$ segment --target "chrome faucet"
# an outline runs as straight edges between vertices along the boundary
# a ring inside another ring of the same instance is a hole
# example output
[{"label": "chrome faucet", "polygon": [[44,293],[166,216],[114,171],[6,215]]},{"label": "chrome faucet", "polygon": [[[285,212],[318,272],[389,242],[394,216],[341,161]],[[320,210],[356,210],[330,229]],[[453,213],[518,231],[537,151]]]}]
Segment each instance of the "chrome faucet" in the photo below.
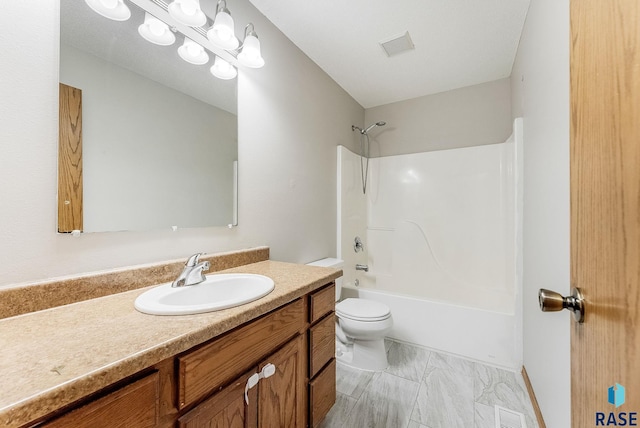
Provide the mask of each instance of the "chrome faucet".
[{"label": "chrome faucet", "polygon": [[198,253],[191,256],[185,264],[183,270],[176,280],[172,282],[172,287],[179,287],[193,285],[203,282],[206,278],[203,272],[208,271],[210,267],[210,261],[199,262],[199,257],[205,253]]},{"label": "chrome faucet", "polygon": [[368,265],[360,264],[356,264],[356,270],[361,270],[365,272],[368,272],[369,268]]}]

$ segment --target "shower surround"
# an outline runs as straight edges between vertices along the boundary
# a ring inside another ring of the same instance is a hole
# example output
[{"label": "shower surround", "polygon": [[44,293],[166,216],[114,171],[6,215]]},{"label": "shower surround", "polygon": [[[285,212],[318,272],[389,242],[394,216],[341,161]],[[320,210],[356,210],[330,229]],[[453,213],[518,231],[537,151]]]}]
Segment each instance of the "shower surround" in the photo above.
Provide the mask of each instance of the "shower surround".
[{"label": "shower surround", "polygon": [[[521,207],[522,119],[515,119],[513,135],[506,142],[498,144],[369,159],[369,181],[366,194],[362,191],[360,157],[343,147],[338,147],[338,256],[345,261],[343,296],[356,296],[381,301],[390,306],[395,324],[389,337],[504,367],[518,369],[522,366],[521,343]],[[357,235],[363,241],[364,251],[354,252],[354,241]],[[368,264],[369,272],[356,271],[355,264]]]}]

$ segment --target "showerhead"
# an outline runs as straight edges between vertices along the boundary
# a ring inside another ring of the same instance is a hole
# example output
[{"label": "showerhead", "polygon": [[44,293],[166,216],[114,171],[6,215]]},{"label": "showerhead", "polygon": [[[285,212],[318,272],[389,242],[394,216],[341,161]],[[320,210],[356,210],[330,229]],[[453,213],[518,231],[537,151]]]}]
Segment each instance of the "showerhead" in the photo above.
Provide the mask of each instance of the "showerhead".
[{"label": "showerhead", "polygon": [[359,128],[359,127],[352,126],[352,130],[358,129],[360,133],[364,135],[365,134],[373,128],[377,126],[381,126],[379,127],[386,125],[386,122],[382,121],[380,121],[371,125],[365,129],[364,130]]}]

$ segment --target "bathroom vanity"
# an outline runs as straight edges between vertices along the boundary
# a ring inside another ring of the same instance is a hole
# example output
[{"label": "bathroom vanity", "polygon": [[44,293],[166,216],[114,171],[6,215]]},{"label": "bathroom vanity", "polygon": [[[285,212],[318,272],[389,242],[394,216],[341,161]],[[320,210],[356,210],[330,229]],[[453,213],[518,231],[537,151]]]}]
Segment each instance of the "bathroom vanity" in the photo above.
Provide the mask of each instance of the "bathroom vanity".
[{"label": "bathroom vanity", "polygon": [[298,427],[317,426],[335,402],[335,356],[334,280],[342,274],[339,270],[270,261],[266,260],[223,271],[257,273],[271,277],[276,284],[274,291],[261,299],[239,307],[199,315],[177,316],[157,316],[141,314],[133,309],[133,300],[146,289],[134,290],[0,320],[0,336],[6,345],[0,358],[4,389],[0,394],[0,424],[10,427],[44,426],[49,427],[175,427],[226,426]]}]

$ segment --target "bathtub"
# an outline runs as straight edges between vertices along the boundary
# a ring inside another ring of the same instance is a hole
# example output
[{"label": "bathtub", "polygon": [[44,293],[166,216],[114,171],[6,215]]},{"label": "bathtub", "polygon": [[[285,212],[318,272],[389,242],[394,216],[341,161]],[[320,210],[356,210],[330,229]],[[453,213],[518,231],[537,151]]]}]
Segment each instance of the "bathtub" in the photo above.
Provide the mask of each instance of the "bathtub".
[{"label": "bathtub", "polygon": [[518,370],[522,367],[518,327],[515,314],[504,313],[427,300],[389,292],[343,285],[342,298],[356,297],[378,301],[388,305],[392,314],[394,326],[387,336],[392,339],[419,345],[435,350],[455,355],[511,370]]},{"label": "bathtub", "polygon": [[[505,143],[370,159],[370,180],[366,195],[362,192],[359,156],[342,147],[338,147],[338,257],[344,260],[343,297],[357,297],[379,301],[390,307],[394,323],[390,338],[453,354],[504,368],[519,370],[522,365],[522,228],[521,224],[522,202],[522,119],[516,119],[512,136]],[[354,251],[355,236],[364,241],[364,250]],[[356,271],[356,264],[368,265],[368,272]]]}]

